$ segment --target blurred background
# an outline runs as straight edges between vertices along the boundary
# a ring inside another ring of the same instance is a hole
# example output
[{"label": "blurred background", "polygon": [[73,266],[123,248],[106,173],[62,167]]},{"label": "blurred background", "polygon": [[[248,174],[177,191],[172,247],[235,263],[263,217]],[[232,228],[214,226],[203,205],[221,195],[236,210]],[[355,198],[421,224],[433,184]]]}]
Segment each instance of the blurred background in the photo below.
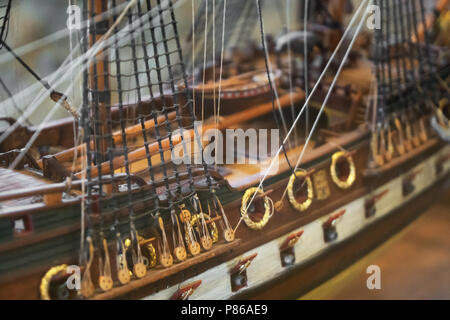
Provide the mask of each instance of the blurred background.
[{"label": "blurred background", "polygon": [[[76,46],[76,31],[69,32],[66,24],[68,17],[67,9],[70,4],[79,4],[78,1],[71,0],[13,0],[8,35],[6,41],[11,48],[43,78],[51,76],[63,63],[66,58],[70,57],[71,48]],[[43,88],[4,48],[0,52],[0,76],[13,95],[18,108],[24,110]],[[294,8],[303,2],[299,0],[290,0],[270,1],[265,0],[263,6],[265,29],[268,34],[280,34],[285,26],[286,20],[286,5],[289,1]],[[187,52],[191,48],[186,44],[192,28],[192,4],[196,14],[201,4],[202,0],[178,0],[176,8],[176,13],[183,50]],[[0,87],[0,116],[10,116],[17,118],[20,114],[9,100],[8,94]],[[35,125],[41,123],[47,115],[49,109],[55,105],[49,99],[45,99],[36,111],[30,114],[28,118],[29,122]],[[75,106],[79,104],[80,100],[79,83],[69,95]],[[68,116],[67,112],[60,107],[48,121]],[[291,10],[291,29],[297,28],[295,16],[298,10]],[[69,80],[55,88],[61,92],[74,80]],[[257,32],[253,32],[251,36],[256,40],[260,40]],[[237,23],[231,19],[228,19],[227,24]],[[253,31],[257,31],[258,26],[254,25]],[[249,0],[253,6],[255,1]],[[54,79],[50,78],[50,85]],[[75,57],[78,52],[73,52]],[[200,33],[197,37],[203,37]]]},{"label": "blurred background", "polygon": [[[68,14],[68,6],[73,5],[81,5],[82,0],[13,0],[10,18],[8,35],[6,41],[25,62],[31,66],[36,73],[47,80],[51,84],[55,83],[64,73],[53,74],[63,65],[65,59],[68,63],[80,53],[75,50],[71,56],[71,48],[75,48],[79,40],[76,30],[69,31],[67,26]],[[3,48],[0,52],[0,77],[14,97],[16,107],[4,89],[0,87],[0,116],[10,116],[17,119],[24,109],[29,106],[42,90],[42,86]],[[266,34],[277,36],[288,30],[301,30],[303,24],[301,10],[304,6],[304,0],[261,0]],[[249,45],[249,41],[239,41],[243,34],[246,40],[252,39],[260,46],[259,27],[256,17],[256,6],[254,0],[228,0],[228,8],[238,8],[237,12],[227,12],[227,28],[233,27],[237,24],[236,29],[241,31],[241,35],[234,36],[228,45],[244,47]],[[186,64],[189,68],[191,48],[190,41],[192,26],[192,6],[196,17],[202,9],[203,0],[174,0],[181,42]],[[48,99],[44,99],[38,108],[27,116],[27,125],[34,124],[40,124],[47,116],[47,121],[69,116],[63,108],[57,108],[52,116],[48,116],[48,111],[55,105]],[[57,86],[56,90],[63,92],[70,84],[74,83],[73,89],[68,95],[74,105],[79,106],[81,97],[81,85],[74,75]],[[203,44],[200,40],[204,35],[204,20],[196,21],[196,36],[197,61],[201,61]],[[246,22],[235,18],[241,13],[237,4],[241,5],[242,10],[247,10],[254,14],[251,24],[244,26]],[[220,46],[222,22],[216,22],[216,51]],[[214,2],[218,4],[216,10],[220,10],[221,1],[208,0],[210,13]],[[353,9],[358,6],[362,0],[352,0]],[[435,1],[427,1],[431,8]],[[211,42],[209,38],[208,49],[211,50]],[[8,0],[0,0],[1,6]],[[207,52],[208,56],[213,52]],[[213,22],[209,21],[210,27]]]}]

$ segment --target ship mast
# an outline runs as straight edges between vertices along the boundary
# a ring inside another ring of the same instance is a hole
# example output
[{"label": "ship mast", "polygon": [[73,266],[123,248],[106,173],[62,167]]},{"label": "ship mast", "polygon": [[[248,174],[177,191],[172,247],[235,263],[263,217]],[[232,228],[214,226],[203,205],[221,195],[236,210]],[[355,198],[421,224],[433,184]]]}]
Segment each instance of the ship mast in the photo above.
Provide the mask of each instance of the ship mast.
[{"label": "ship mast", "polygon": [[[111,96],[110,96],[108,55],[104,53],[103,49],[97,52],[93,62],[90,66],[89,71],[88,91],[90,94],[89,98],[91,105],[91,119],[95,119],[93,124],[94,136],[94,144],[96,153],[95,160],[98,164],[105,161],[107,152],[108,144],[107,108],[110,104]],[[109,28],[109,20],[103,18],[101,14],[107,10],[108,4],[108,0],[88,0],[88,16],[95,21],[88,26],[89,40],[89,46],[91,47],[107,33]]]}]

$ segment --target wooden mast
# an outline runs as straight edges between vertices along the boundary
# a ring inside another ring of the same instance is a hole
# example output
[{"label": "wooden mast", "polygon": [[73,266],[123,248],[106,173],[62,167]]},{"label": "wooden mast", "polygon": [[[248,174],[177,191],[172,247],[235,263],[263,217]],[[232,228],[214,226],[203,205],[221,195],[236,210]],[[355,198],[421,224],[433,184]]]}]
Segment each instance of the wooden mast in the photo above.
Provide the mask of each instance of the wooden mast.
[{"label": "wooden mast", "polygon": [[[91,94],[91,119],[97,120],[93,125],[95,137],[94,142],[96,153],[96,162],[104,162],[106,159],[106,155],[108,147],[108,140],[107,109],[110,105],[109,66],[107,54],[104,54],[104,49],[98,51],[93,62],[89,68],[89,90],[95,94]],[[89,25],[89,46],[91,47],[109,30],[109,21],[102,18],[102,13],[107,10],[108,0],[88,0],[88,11],[90,19],[95,17],[93,23]],[[98,108],[94,107],[98,104]]]}]

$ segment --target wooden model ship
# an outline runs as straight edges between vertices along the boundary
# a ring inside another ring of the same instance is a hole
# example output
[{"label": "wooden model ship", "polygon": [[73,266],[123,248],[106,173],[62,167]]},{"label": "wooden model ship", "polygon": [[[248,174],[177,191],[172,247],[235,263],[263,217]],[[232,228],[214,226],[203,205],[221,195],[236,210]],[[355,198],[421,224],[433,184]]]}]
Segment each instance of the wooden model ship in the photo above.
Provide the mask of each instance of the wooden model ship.
[{"label": "wooden model ship", "polygon": [[[286,1],[286,31],[280,36],[265,35],[263,1],[199,0],[187,40],[179,36],[176,7],[184,0],[81,0],[82,24],[79,34],[80,56],[69,64],[64,75],[74,73],[82,82],[82,102],[79,107],[71,104],[70,93],[57,93],[58,78],[38,98],[55,100],[55,108],[65,107],[71,117],[34,127],[26,124],[26,113],[17,119],[3,118],[10,125],[0,136],[0,299],[113,299],[124,298],[179,299],[273,298],[294,297],[310,289],[366,252],[412,220],[448,184],[450,167],[449,126],[449,99],[448,1],[437,1],[431,14],[424,0],[363,0],[355,4],[345,0],[313,1]],[[2,52],[15,53],[7,44],[8,20],[14,19],[14,1],[0,1]],[[245,138],[234,140],[219,143],[230,129],[242,129]],[[77,283],[75,266],[79,266],[81,277],[78,288],[67,285]],[[296,11],[298,21],[290,23],[290,13]],[[249,128],[261,130],[256,141]],[[370,17],[375,30],[365,29]]]}]

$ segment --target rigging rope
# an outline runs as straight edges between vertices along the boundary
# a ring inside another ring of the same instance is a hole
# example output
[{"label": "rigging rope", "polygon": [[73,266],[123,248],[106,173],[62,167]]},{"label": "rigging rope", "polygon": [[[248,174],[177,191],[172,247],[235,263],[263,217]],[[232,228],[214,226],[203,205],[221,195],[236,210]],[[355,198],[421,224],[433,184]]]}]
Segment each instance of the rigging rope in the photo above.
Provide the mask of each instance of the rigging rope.
[{"label": "rigging rope", "polygon": [[[88,68],[92,62],[93,57],[101,50],[114,44],[115,41],[121,40],[128,35],[124,32],[119,32],[113,36],[107,37],[103,36],[102,41],[98,41],[93,47],[89,49],[80,57],[67,70],[63,68],[66,63],[69,62],[69,57],[67,57],[60,68],[54,73],[51,76],[57,79],[55,86],[65,81],[72,76],[72,72],[81,65],[84,66],[79,71],[76,77],[77,78]],[[0,144],[33,112],[37,109],[42,101],[47,97],[44,94],[49,90],[45,90],[35,97],[33,102],[27,109],[23,116],[18,119],[13,125],[9,126],[7,130],[0,135]],[[26,153],[40,134],[45,125],[58,109],[52,108],[43,120],[36,131],[29,140],[26,146],[22,150],[11,167],[15,167],[21,160]],[[71,91],[75,83],[73,81],[62,96],[66,97],[67,93]],[[141,20],[150,16],[151,12],[158,11],[154,8],[140,18]],[[124,10],[129,10],[131,4],[137,0],[133,0]],[[58,72],[64,72],[64,75],[58,77]],[[111,35],[114,25],[109,30],[109,35]],[[122,12],[121,14],[122,20],[126,12]],[[148,23],[146,23],[142,28],[148,27]],[[134,26],[132,30],[137,30]],[[165,16],[168,12],[164,12]],[[181,3],[180,0],[177,4]],[[153,20],[156,17],[152,17]]]},{"label": "rigging rope", "polygon": [[[325,98],[309,134],[307,138],[304,146],[295,166],[294,171],[295,173],[301,163],[306,150],[318,123],[321,115],[330,97],[334,87],[338,79],[351,51],[356,40],[360,32],[368,12],[366,10],[365,14],[364,14],[350,43],[340,65],[332,82]],[[286,188],[280,200],[281,203],[286,195],[288,189]],[[369,7],[372,1],[371,0],[368,5]]]},{"label": "rigging rope", "polygon": [[[303,25],[304,33],[304,71],[305,93],[305,97],[307,98],[309,94],[309,83],[308,68],[308,39],[307,32],[308,16],[309,4],[309,0],[304,0],[304,27]],[[305,132],[305,136],[309,135],[308,134],[309,128],[309,106],[306,107],[305,116],[305,125],[306,123]]]},{"label": "rigging rope", "polygon": [[[278,95],[274,89],[274,85],[273,85],[271,77],[271,73],[268,58],[268,50],[267,50],[262,13],[260,2],[260,0],[256,0],[257,7],[259,19],[260,29],[261,38],[264,55],[264,59],[266,70],[268,80],[271,92],[272,108],[273,113],[277,128],[280,130],[280,125],[276,114],[275,105],[275,98],[279,103]],[[282,148],[284,156],[289,167],[291,171],[293,170],[287,154],[284,141],[280,141],[282,142]],[[279,104],[279,110],[282,120],[284,120],[281,107]],[[285,129],[287,133],[287,130],[284,121],[283,122],[284,127],[285,125]],[[288,137],[286,135],[286,140]]]},{"label": "rigging rope", "polygon": [[[368,13],[366,9],[365,14],[364,14],[350,43],[345,54],[341,63],[332,82],[325,98],[309,134],[307,138],[304,146],[298,159],[293,172],[296,172],[303,159],[303,157],[314,132],[322,114],[325,107],[330,97],[334,87],[338,79],[351,51],[356,40],[361,30],[366,17]],[[288,189],[286,188],[280,200],[281,203],[284,199]],[[368,6],[373,2],[369,1]]]},{"label": "rigging rope", "polygon": [[202,85],[203,83],[202,90],[202,122],[204,122],[204,110],[205,96],[206,66],[207,49],[208,35],[208,1],[206,1],[205,15],[204,34],[204,43],[203,64],[203,74]]},{"label": "rigging rope", "polygon": [[[221,49],[220,60],[219,82],[218,96],[217,111],[217,115],[215,119],[216,125],[215,123],[215,127],[217,130],[219,124],[220,114],[221,99],[222,89],[223,64],[224,60],[225,40],[225,34],[226,18],[227,0],[224,0],[223,8],[222,29]],[[215,147],[217,151],[218,145],[218,139],[216,139],[215,142]],[[217,158],[217,153],[216,151],[216,160]],[[215,162],[216,162],[217,165],[217,159]]]},{"label": "rigging rope", "polygon": [[[295,117],[295,109],[294,100],[292,95],[293,89],[294,91],[293,80],[293,66],[291,47],[291,40],[292,39],[288,38],[287,46],[288,54],[288,59],[289,81],[290,103],[292,119],[296,118]],[[287,0],[285,11],[286,17],[286,33],[290,33],[290,18],[291,0]],[[294,132],[294,145],[298,144],[297,130],[295,131]]]},{"label": "rigging rope", "polygon": [[[312,96],[313,96],[319,85],[329,68],[336,55],[350,31],[350,29],[353,25],[364,7],[364,5],[370,0],[363,0],[357,10],[354,14],[341,39],[330,58],[327,64],[318,79],[315,85],[311,91],[302,108],[293,123],[289,131],[284,140],[285,144],[287,140],[297,124],[304,110],[309,103]],[[258,189],[262,187],[264,182],[268,175],[271,171],[275,161],[278,161],[278,157],[283,149],[281,146],[277,151],[263,177],[259,184]],[[247,210],[252,203],[256,195],[254,195],[247,206]]]}]

